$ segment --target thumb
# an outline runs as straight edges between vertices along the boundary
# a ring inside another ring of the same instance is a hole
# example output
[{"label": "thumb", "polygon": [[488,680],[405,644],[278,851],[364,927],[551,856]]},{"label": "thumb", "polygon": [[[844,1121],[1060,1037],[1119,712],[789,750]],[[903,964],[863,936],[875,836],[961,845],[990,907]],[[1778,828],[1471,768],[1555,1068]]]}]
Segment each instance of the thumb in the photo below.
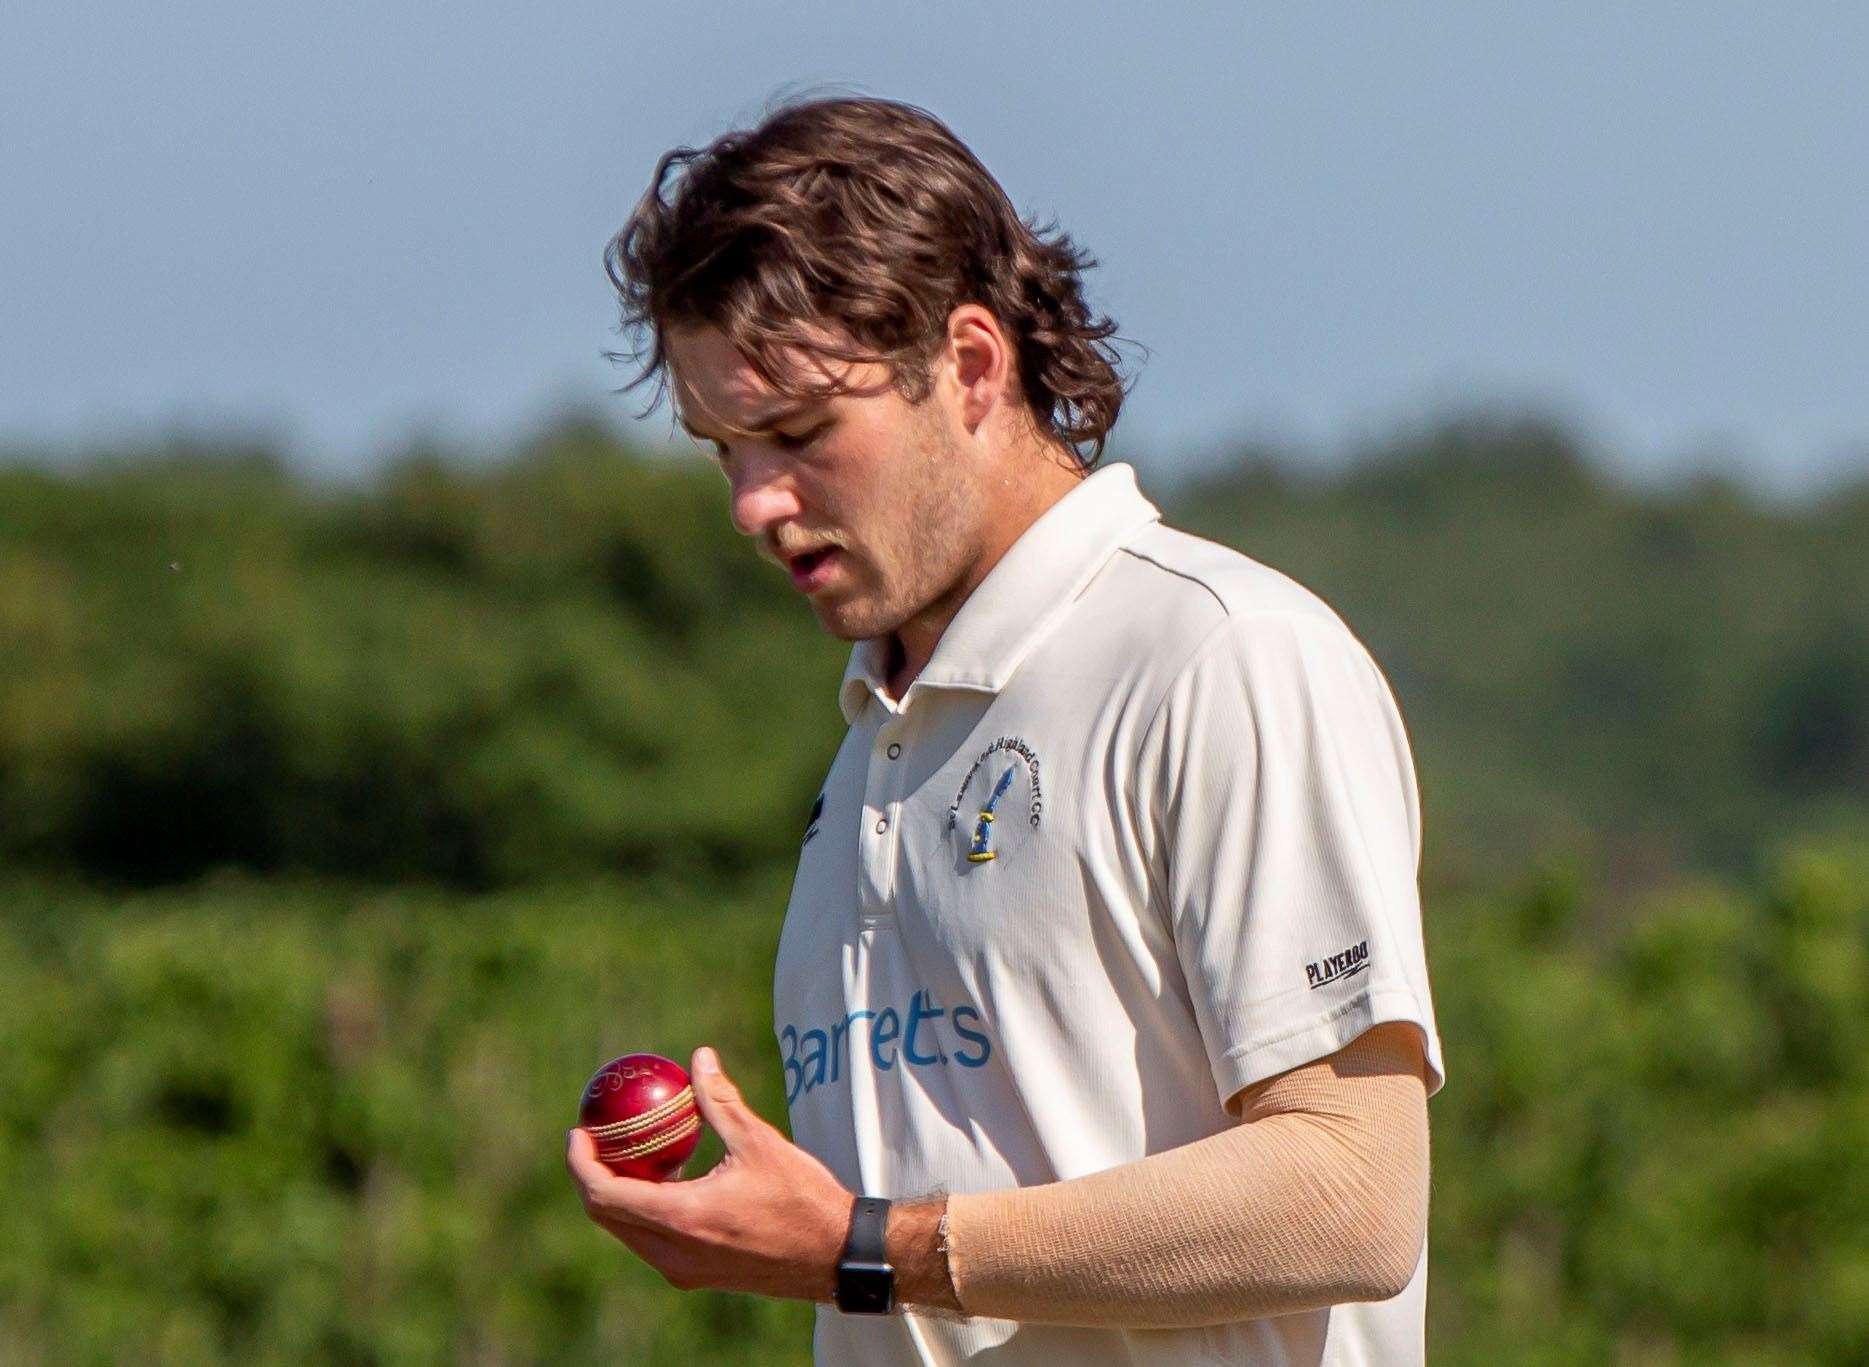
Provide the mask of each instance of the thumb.
[{"label": "thumb", "polygon": [[703,1046],[693,1053],[691,1074],[697,1105],[705,1122],[717,1133],[730,1152],[740,1147],[763,1123],[745,1102],[739,1090],[722,1069],[718,1055],[712,1048]]}]

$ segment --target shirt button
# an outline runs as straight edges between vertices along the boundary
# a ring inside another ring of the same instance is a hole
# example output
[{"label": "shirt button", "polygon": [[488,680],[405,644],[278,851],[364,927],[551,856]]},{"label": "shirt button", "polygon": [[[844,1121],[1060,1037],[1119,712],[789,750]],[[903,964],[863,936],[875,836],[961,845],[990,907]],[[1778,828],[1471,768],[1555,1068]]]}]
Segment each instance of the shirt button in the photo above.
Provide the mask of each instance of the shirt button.
[{"label": "shirt button", "polygon": [[886,752],[888,757],[893,760],[899,758],[902,750],[900,743],[891,743],[888,747]]},{"label": "shirt button", "polygon": [[878,835],[885,833],[888,825],[887,817],[877,819],[874,829]]}]

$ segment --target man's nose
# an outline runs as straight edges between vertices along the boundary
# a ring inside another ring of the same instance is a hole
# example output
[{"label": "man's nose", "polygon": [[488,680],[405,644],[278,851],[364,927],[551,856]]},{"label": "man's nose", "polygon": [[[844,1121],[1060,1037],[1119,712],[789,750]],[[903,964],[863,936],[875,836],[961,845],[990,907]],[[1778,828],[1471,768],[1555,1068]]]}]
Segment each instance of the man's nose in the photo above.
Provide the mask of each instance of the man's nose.
[{"label": "man's nose", "polygon": [[758,537],[773,527],[797,516],[802,508],[791,482],[777,464],[754,456],[744,461],[731,477],[731,520],[738,531],[750,537]]}]

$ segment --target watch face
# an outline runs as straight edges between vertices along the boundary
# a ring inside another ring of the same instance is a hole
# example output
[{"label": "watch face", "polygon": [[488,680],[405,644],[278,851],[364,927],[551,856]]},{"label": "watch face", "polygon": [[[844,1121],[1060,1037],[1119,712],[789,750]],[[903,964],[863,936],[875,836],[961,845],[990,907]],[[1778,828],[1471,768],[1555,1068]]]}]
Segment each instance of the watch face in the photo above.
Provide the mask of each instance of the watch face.
[{"label": "watch face", "polygon": [[838,1268],[835,1301],[840,1311],[849,1314],[887,1314],[893,1309],[895,1275],[893,1267],[886,1263],[844,1262]]}]

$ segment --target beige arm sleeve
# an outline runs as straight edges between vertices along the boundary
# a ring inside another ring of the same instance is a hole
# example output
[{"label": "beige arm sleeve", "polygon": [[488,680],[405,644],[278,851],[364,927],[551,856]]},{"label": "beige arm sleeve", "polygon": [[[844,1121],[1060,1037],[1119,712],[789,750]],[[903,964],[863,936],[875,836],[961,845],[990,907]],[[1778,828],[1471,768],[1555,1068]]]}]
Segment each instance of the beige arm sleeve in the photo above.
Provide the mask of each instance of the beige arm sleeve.
[{"label": "beige arm sleeve", "polygon": [[1100,1173],[1041,1186],[948,1198],[948,1267],[960,1308],[965,1314],[1072,1325],[1179,1327],[1278,1315],[1350,1301],[1384,1299],[1399,1293],[1413,1277],[1425,1237],[1428,1184],[1428,1128],[1420,1037],[1412,1025],[1377,1026],[1335,1055],[1258,1084],[1239,1094],[1241,1124],[1218,1135]]}]

